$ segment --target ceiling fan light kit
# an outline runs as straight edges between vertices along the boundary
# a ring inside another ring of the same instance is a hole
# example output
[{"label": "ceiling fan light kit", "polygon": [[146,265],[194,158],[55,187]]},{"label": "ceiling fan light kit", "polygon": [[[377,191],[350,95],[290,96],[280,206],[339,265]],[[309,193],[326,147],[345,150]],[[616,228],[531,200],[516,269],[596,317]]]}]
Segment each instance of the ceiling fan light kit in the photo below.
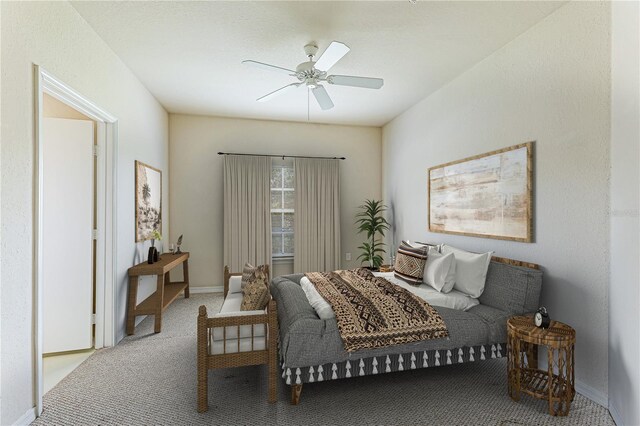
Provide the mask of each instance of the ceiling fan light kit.
[{"label": "ceiling fan light kit", "polygon": [[295,70],[251,60],[246,60],[241,63],[251,66],[287,74],[298,79],[299,83],[292,83],[267,94],[256,100],[260,102],[268,101],[294,88],[305,86],[310,89],[322,110],[332,109],[334,105],[324,86],[320,83],[325,82],[332,85],[346,86],[373,89],[380,89],[384,83],[383,79],[378,78],[338,75],[327,75],[328,71],[350,51],[349,47],[345,44],[334,40],[316,61],[313,60],[318,51],[318,46],[310,43],[304,46],[304,51],[309,60],[298,65]]}]

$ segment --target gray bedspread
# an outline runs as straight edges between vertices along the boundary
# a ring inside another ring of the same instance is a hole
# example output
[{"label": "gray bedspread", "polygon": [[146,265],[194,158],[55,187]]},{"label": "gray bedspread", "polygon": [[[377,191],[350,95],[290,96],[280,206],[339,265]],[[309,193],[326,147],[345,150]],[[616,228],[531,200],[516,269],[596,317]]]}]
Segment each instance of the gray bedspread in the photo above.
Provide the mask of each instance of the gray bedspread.
[{"label": "gray bedspread", "polygon": [[536,270],[491,262],[487,278],[485,293],[480,299],[481,303],[466,312],[442,307],[436,307],[446,324],[449,334],[449,338],[435,339],[371,350],[365,350],[348,353],[344,348],[335,319],[321,320],[309,303],[299,283],[303,275],[292,275],[273,278],[271,286],[271,292],[277,303],[280,332],[280,355],[288,367],[302,367],[389,354],[458,348],[468,346],[482,345],[506,342],[506,322],[509,316],[533,312],[537,308],[542,280],[542,273]]}]

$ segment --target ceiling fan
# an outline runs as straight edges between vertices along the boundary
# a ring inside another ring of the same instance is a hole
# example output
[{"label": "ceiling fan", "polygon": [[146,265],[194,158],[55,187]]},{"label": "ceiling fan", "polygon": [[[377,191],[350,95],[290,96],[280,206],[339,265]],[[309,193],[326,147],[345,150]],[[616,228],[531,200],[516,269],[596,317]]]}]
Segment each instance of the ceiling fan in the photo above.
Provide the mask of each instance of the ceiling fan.
[{"label": "ceiling fan", "polygon": [[327,110],[335,107],[325,88],[321,83],[325,82],[329,84],[374,89],[380,89],[384,83],[384,79],[342,75],[327,75],[328,71],[343,57],[350,51],[349,47],[343,43],[337,41],[333,41],[318,59],[313,61],[318,49],[316,44],[308,44],[303,48],[309,60],[301,63],[294,70],[251,60],[243,60],[243,64],[287,74],[297,78],[298,82],[292,83],[258,98],[257,101],[262,102],[270,100],[292,89],[304,86],[310,89],[322,110]]}]

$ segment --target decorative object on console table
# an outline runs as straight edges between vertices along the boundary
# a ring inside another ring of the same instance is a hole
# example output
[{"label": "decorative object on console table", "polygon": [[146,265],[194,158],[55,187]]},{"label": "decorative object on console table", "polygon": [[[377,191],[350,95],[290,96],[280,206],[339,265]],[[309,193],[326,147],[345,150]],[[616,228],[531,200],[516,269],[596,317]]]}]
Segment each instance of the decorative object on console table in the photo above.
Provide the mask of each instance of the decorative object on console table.
[{"label": "decorative object on console table", "polygon": [[[184,290],[184,297],[189,299],[189,273],[188,266],[189,252],[178,254],[166,254],[157,262],[151,265],[143,262],[128,269],[129,282],[126,331],[129,336],[134,334],[135,317],[141,315],[155,315],[154,333],[160,333],[162,321],[162,313]],[[138,281],[141,275],[157,275],[157,290],[138,305],[137,301]],[[183,263],[183,282],[172,282],[170,278],[170,270]]]},{"label": "decorative object on console table", "polygon": [[532,242],[532,207],[533,141],[522,144],[432,167],[428,170],[428,215],[429,231],[436,232],[526,242]]},{"label": "decorative object on console table", "polygon": [[135,161],[135,230],[136,234],[135,241],[138,242],[145,241],[152,238],[152,231],[162,232],[162,173],[160,170],[143,163],[139,161]]},{"label": "decorative object on console table", "polygon": [[153,264],[155,261],[156,263],[156,253],[157,251],[155,247],[154,246],[150,246],[148,250],[148,256],[147,263],[149,264]]},{"label": "decorative object on console table", "polygon": [[[531,316],[514,316],[507,321],[508,374],[508,394],[515,401],[520,401],[521,391],[538,399],[548,400],[550,415],[566,416],[569,412],[571,402],[575,394],[574,356],[575,336],[575,330],[569,326],[558,321],[551,321],[548,329],[543,329],[536,326]],[[546,371],[538,369],[538,345],[543,345],[547,347],[548,366]]]},{"label": "decorative object on console table", "polygon": [[377,270],[383,262],[382,254],[386,251],[382,248],[385,244],[379,240],[379,237],[384,237],[386,232],[389,228],[389,223],[383,215],[387,208],[380,200],[366,200],[364,205],[358,207],[362,210],[356,216],[356,223],[358,226],[358,233],[367,232],[367,241],[357,248],[363,250],[358,259],[369,262],[369,268],[373,270]]},{"label": "decorative object on console table", "polygon": [[177,241],[176,246],[175,254],[180,254],[182,253],[181,248],[182,241],[183,235],[181,234]]},{"label": "decorative object on console table", "polygon": [[155,246],[155,242],[156,240],[160,241],[162,238],[161,234],[156,230],[154,230],[151,234],[151,246],[149,252],[149,258],[148,262],[149,264],[153,264],[154,262],[158,262],[160,258],[158,249]]}]

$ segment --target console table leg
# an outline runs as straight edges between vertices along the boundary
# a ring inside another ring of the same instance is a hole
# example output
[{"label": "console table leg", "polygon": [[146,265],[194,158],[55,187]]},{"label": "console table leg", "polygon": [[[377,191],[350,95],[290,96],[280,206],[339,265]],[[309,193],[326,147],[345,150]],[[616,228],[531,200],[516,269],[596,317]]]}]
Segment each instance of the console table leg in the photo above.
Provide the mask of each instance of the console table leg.
[{"label": "console table leg", "polygon": [[131,335],[134,334],[135,322],[135,311],[137,300],[138,280],[138,276],[130,276],[129,279],[128,306],[126,330],[127,335]]},{"label": "console table leg", "polygon": [[164,294],[164,275],[160,273],[157,277],[156,304],[157,303],[155,316],[154,331],[155,333],[159,333],[161,330],[162,318],[162,314]]},{"label": "console table leg", "polygon": [[189,276],[188,263],[188,259],[186,259],[183,264],[183,274],[184,282],[186,283],[186,287],[184,291],[184,295],[186,299],[190,297],[189,284]]}]

